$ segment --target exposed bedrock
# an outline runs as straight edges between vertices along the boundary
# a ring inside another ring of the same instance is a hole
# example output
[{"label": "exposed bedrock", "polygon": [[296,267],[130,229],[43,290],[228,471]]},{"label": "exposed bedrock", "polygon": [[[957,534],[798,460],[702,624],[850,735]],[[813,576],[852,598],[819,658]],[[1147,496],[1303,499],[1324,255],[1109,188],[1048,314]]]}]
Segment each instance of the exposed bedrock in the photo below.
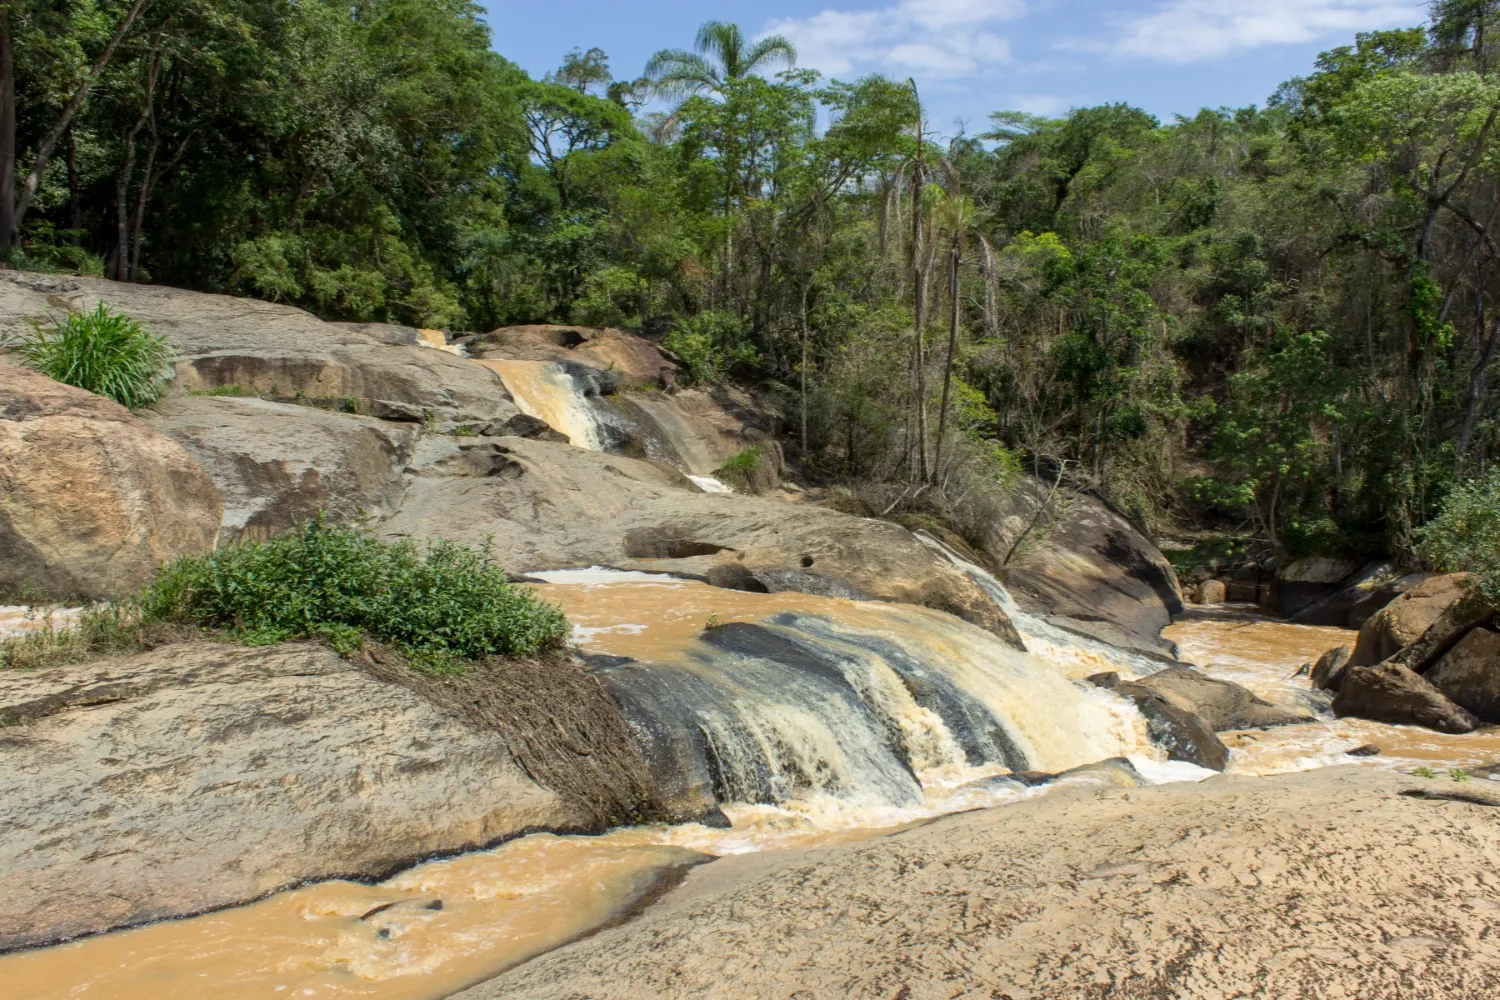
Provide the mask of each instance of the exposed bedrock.
[{"label": "exposed bedrock", "polygon": [[121,311],[168,339],[181,356],[177,368],[179,387],[193,391],[237,387],[244,392],[307,405],[353,409],[379,418],[428,424],[440,430],[467,428],[478,431],[510,420],[519,413],[499,377],[479,365],[432,348],[388,343],[395,338],[356,326],[332,325],[298,309],[254,300],[94,279],[5,272],[0,273],[0,332],[16,333],[74,311],[89,311],[99,303]]},{"label": "exposed bedrock", "polygon": [[65,599],[104,599],[128,596],[150,581],[159,563],[184,555],[203,553],[213,545],[221,517],[220,497],[210,476],[182,446],[112,401],[0,360],[0,591],[15,595],[38,594]]},{"label": "exposed bedrock", "polygon": [[593,830],[658,814],[645,766],[616,708],[595,682],[569,660],[512,662],[450,682],[426,679],[393,664],[350,662],[314,644],[250,650],[217,643],[173,645],[131,658],[0,678],[0,867],[7,890],[0,898],[0,951],[239,903],[305,880],[380,874],[432,854],[478,848],[531,829]]},{"label": "exposed bedrock", "polygon": [[1271,778],[1216,777],[1200,785],[1056,791],[1032,801],[949,818],[875,841],[818,851],[732,857],[695,869],[683,885],[637,920],[558,950],[460,995],[461,1000],[507,1000],[842,997],[854,1000],[987,1000],[991,998],[1207,998],[1402,997],[1411,1000],[1482,1000],[1500,993],[1500,957],[1492,886],[1500,860],[1500,812],[1495,795],[1374,770],[1339,768]]},{"label": "exposed bedrock", "polygon": [[787,581],[809,590],[811,577],[874,599],[918,604],[952,613],[1019,645],[1019,637],[999,606],[965,574],[898,525],[852,517],[811,505],[796,505],[748,496],[703,494],[677,471],[652,463],[541,441],[506,438],[433,444],[420,458],[402,510],[379,528],[389,536],[448,539],[480,547],[488,543],[505,566],[523,571],[598,565],[686,575],[718,585],[767,591]]}]

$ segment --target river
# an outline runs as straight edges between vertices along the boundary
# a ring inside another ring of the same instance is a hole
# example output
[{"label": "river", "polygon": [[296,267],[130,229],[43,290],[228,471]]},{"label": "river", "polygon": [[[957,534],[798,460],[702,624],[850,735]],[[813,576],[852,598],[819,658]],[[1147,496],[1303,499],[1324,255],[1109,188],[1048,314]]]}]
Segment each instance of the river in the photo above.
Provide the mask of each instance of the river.
[{"label": "river", "polygon": [[[541,593],[567,610],[581,651],[603,657],[600,675],[636,725],[704,732],[716,791],[741,789],[744,800],[723,805],[730,829],[693,824],[628,828],[597,837],[529,836],[497,848],[424,864],[375,885],[333,881],[279,894],[252,905],[0,958],[8,994],[36,1000],[100,997],[115,1000],[240,1000],[282,997],[436,1000],[637,911],[692,864],[727,854],[824,846],[878,835],[949,813],[1012,803],[1066,788],[1117,780],[1110,771],[1091,771],[1039,789],[1004,780],[1012,765],[1057,770],[1125,754],[1149,780],[1197,780],[1207,772],[1164,762],[1145,739],[1140,717],[1121,698],[1077,682],[1102,667],[1130,671],[1137,662],[1068,638],[1016,611],[1033,656],[947,616],[920,609],[791,594],[749,595],[679,580],[603,571],[545,573]],[[1332,646],[1352,642],[1353,633],[1270,622],[1246,609],[1193,609],[1167,632],[1190,662],[1278,702],[1324,710],[1318,723],[1265,732],[1227,734],[1233,772],[1263,774],[1356,761],[1343,752],[1374,743],[1383,754],[1358,760],[1375,767],[1468,767],[1500,756],[1500,739],[1485,732],[1462,737],[1333,718],[1296,669]],[[703,762],[667,738],[653,766],[700,769]],[[817,679],[834,668],[861,692],[857,704]],[[790,643],[808,663],[789,672],[766,649]],[[910,694],[914,688],[949,693],[923,707]],[[690,705],[671,694],[684,689],[693,692]]]}]

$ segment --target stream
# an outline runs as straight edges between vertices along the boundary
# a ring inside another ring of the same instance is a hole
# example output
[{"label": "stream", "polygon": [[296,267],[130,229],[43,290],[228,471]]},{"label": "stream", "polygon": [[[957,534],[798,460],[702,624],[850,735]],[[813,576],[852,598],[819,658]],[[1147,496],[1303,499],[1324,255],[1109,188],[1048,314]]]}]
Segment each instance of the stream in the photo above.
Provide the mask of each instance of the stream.
[{"label": "stream", "polygon": [[[1149,781],[1199,780],[1209,772],[1161,760],[1131,706],[1112,694],[1076,682],[1102,666],[1131,671],[1133,663],[1108,661],[1105,648],[1068,644],[1065,636],[1013,608],[1034,655],[1024,654],[953,618],[923,609],[790,594],[748,594],[660,576],[591,569],[540,574],[542,596],[561,605],[575,624],[575,640],[645,738],[653,768],[699,775],[683,791],[719,796],[729,829],[694,824],[626,828],[597,837],[534,835],[489,850],[426,863],[373,886],[340,880],[288,891],[250,905],[0,958],[0,972],[11,994],[41,1000],[95,996],[129,1000],[247,1000],[274,996],[437,1000],[638,911],[689,866],[729,854],[822,847],[868,838],[953,812],[1006,805],[1058,790],[1114,781],[1109,771],[1088,771],[1036,789],[1003,778],[1014,768],[1061,770],[1124,754]],[[1247,609],[1194,609],[1166,632],[1190,662],[1284,704],[1324,709],[1322,722],[1267,732],[1227,734],[1234,773],[1265,774],[1356,761],[1343,751],[1374,742],[1384,753],[1361,761],[1375,767],[1470,766],[1500,756],[1500,738],[1485,732],[1461,737],[1333,718],[1296,668],[1353,633],[1272,622]],[[834,668],[861,693],[857,705],[819,678]],[[808,660],[793,671],[778,667],[790,643]],[[910,690],[947,691],[922,708]],[[673,731],[707,733],[696,747]]]}]

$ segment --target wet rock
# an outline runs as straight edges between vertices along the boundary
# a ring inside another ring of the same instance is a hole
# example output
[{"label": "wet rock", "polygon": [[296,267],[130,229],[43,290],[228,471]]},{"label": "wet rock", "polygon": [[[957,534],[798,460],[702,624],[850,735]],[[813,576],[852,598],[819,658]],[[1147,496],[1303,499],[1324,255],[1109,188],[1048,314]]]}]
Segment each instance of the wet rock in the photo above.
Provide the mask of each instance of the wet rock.
[{"label": "wet rock", "polygon": [[569,436],[552,428],[542,420],[525,414],[518,414],[499,427],[487,427],[485,431],[495,436],[508,436],[566,444],[570,443]]},{"label": "wet rock", "polygon": [[[988,529],[981,546],[991,565],[1004,567],[1004,582],[1022,608],[1028,612],[1086,623],[1113,626],[1115,637],[1106,641],[1170,657],[1176,650],[1159,635],[1185,607],[1175,571],[1160,550],[1132,522],[1098,498],[1082,494],[1051,495],[1051,484],[1027,477],[999,502],[1004,513]],[[1040,520],[1047,530],[1031,534],[1023,547],[1012,554],[1012,548],[1050,499],[1052,505]]]},{"label": "wet rock", "polygon": [[1357,629],[1392,601],[1434,575],[1429,573],[1404,574],[1390,563],[1373,563],[1361,569],[1352,580],[1293,615],[1291,621],[1300,624]]},{"label": "wet rock", "polygon": [[1181,761],[1218,771],[1226,770],[1230,752],[1206,721],[1189,711],[1183,709],[1154,690],[1138,683],[1132,682],[1118,685],[1114,691],[1133,700],[1147,721],[1148,734],[1152,742],[1166,751],[1170,760]]},{"label": "wet rock", "polygon": [[1280,568],[1277,573],[1273,589],[1274,610],[1284,617],[1290,617],[1344,586],[1360,569],[1359,564],[1344,560],[1320,557],[1295,562]]},{"label": "wet rock", "polygon": [[1487,723],[1500,722],[1500,634],[1483,627],[1472,630],[1450,650],[1423,677],[1456,703]]},{"label": "wet rock", "polygon": [[39,704],[27,724],[0,730],[0,951],[251,900],[311,878],[375,875],[432,854],[476,848],[526,829],[590,828],[590,810],[536,784],[515,762],[505,733],[483,727],[316,645],[245,649],[216,642],[164,647],[132,658],[28,674],[0,674],[0,717]]},{"label": "wet rock", "polygon": [[1251,729],[1261,729],[1313,721],[1313,716],[1272,704],[1242,686],[1210,677],[1192,668],[1176,666],[1134,681],[1132,685],[1147,689],[1182,711],[1199,717],[1217,732]]},{"label": "wet rock", "polygon": [[1496,761],[1481,766],[1469,769],[1468,773],[1473,777],[1489,780],[1500,781],[1500,761]]},{"label": "wet rock", "polygon": [[570,326],[531,325],[502,328],[473,338],[468,345],[473,356],[501,360],[524,360],[580,363],[596,369],[618,373],[626,386],[669,386],[676,382],[678,367],[654,342],[613,329]]},{"label": "wet rock", "polygon": [[1449,607],[1462,598],[1467,591],[1471,578],[1467,573],[1428,577],[1419,582],[1371,616],[1362,626],[1351,660],[1352,665],[1365,666],[1383,662],[1418,640],[1428,629],[1432,627]]},{"label": "wet rock", "polygon": [[1086,681],[1094,686],[1106,689],[1115,689],[1121,682],[1121,675],[1117,672],[1105,672],[1089,676]]},{"label": "wet rock", "polygon": [[107,599],[128,596],[148,583],[161,563],[211,549],[220,525],[222,501],[211,477],[182,446],[112,401],[0,360],[0,592],[36,592],[64,599]]},{"label": "wet rock", "polygon": [[1215,579],[1210,579],[1200,584],[1198,591],[1198,603],[1202,605],[1219,605],[1227,602],[1227,588],[1223,582]]},{"label": "wet rock", "polygon": [[1352,649],[1348,646],[1340,646],[1325,652],[1316,662],[1310,671],[1311,685],[1316,689],[1338,692],[1352,658]]},{"label": "wet rock", "polygon": [[405,492],[405,468],[418,434],[414,429],[365,417],[276,403],[254,398],[180,396],[163,401],[146,417],[153,426],[179,443],[207,469],[225,502],[219,543],[242,537],[263,538],[283,531],[323,511],[336,519],[386,516],[398,509]]},{"label": "wet rock", "polygon": [[1379,756],[1382,752],[1381,748],[1373,744],[1367,744],[1355,748],[1345,752],[1347,756],[1365,758]]},{"label": "wet rock", "polygon": [[1340,692],[1331,705],[1338,718],[1357,717],[1390,724],[1417,725],[1447,733],[1460,734],[1471,732],[1480,724],[1471,713],[1455,703],[1422,677],[1398,663],[1388,662],[1371,666],[1352,666],[1347,670]]}]

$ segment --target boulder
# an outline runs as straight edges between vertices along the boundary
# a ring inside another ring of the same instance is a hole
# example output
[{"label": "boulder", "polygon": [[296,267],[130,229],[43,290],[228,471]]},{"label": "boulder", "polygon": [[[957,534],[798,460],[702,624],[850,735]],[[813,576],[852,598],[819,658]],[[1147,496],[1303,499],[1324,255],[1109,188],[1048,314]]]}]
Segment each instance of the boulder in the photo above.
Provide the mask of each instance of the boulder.
[{"label": "boulder", "polygon": [[1178,709],[1200,717],[1216,732],[1268,728],[1314,721],[1313,716],[1272,704],[1240,685],[1210,677],[1190,667],[1176,667],[1163,670],[1132,682],[1133,686],[1147,689]]},{"label": "boulder", "polygon": [[339,519],[388,516],[398,509],[405,492],[405,469],[419,433],[415,427],[347,414],[317,410],[253,398],[178,396],[164,401],[146,416],[152,425],[184,446],[211,475],[225,503],[220,543],[242,537],[263,538],[283,531],[323,511]]},{"label": "boulder", "polygon": [[[607,769],[586,782],[596,798],[618,784],[625,797],[648,776],[618,711],[591,678],[562,662],[538,668],[523,660],[478,675],[497,689],[444,691],[442,684],[405,673],[406,683],[311,644],[249,649],[216,642],[168,646],[130,658],[31,674],[0,673],[0,717],[23,723],[0,731],[0,950],[34,946],[64,938],[251,901],[279,889],[317,878],[376,876],[436,854],[480,848],[530,829],[597,830],[630,817],[632,808],[600,809],[561,780],[536,783],[566,772],[556,754],[539,758],[532,744],[552,726],[528,729],[514,720],[529,704],[570,727],[562,739],[583,745],[564,754],[586,768],[622,749],[636,758],[622,775]],[[607,719],[580,719],[579,706],[592,700]]]},{"label": "boulder", "polygon": [[1219,771],[1226,770],[1229,759],[1229,751],[1208,722],[1183,706],[1181,701],[1139,681],[1121,682],[1118,673],[1108,672],[1089,677],[1088,682],[1132,700],[1146,720],[1148,736],[1152,742],[1167,752],[1169,760],[1185,762]]},{"label": "boulder", "polygon": [[1359,564],[1346,560],[1323,557],[1295,561],[1278,569],[1273,589],[1273,601],[1276,613],[1289,618],[1316,602],[1341,589],[1360,569]]},{"label": "boulder", "polygon": [[1451,574],[1431,577],[1419,581],[1372,616],[1362,625],[1351,661],[1352,665],[1364,666],[1385,661],[1416,641],[1436,623],[1446,609],[1466,594],[1471,579],[1468,574]]},{"label": "boulder", "polygon": [[495,439],[453,438],[423,446],[402,510],[379,528],[390,537],[443,538],[479,547],[489,543],[505,568],[517,572],[599,565],[691,576],[725,587],[750,579],[798,580],[803,572],[875,599],[917,604],[951,612],[1019,646],[1020,638],[1000,607],[966,574],[899,525],[850,516],[812,505],[796,505],[748,496],[702,493],[682,473],[663,465],[541,441],[507,437]]},{"label": "boulder", "polygon": [[1482,627],[1473,629],[1423,675],[1425,679],[1452,700],[1486,723],[1500,723],[1500,634]]},{"label": "boulder", "polygon": [[1338,696],[1333,701],[1332,709],[1339,718],[1354,717],[1396,725],[1416,725],[1451,734],[1471,733],[1480,723],[1470,712],[1455,703],[1422,677],[1399,663],[1387,662],[1371,666],[1349,666]]},{"label": "boulder", "polygon": [[1203,605],[1219,605],[1227,602],[1227,588],[1223,582],[1215,579],[1210,579],[1199,585],[1198,594],[1198,604]]},{"label": "boulder", "polygon": [[1399,663],[1420,674],[1424,673],[1463,638],[1474,627],[1492,624],[1496,618],[1496,610],[1475,592],[1470,591],[1447,607],[1433,624],[1419,639],[1392,657],[1389,662]]},{"label": "boulder", "polygon": [[160,563],[211,549],[221,520],[220,496],[208,474],[185,449],[116,403],[0,360],[0,592],[39,592],[59,599],[98,600],[127,596],[149,583]]},{"label": "boulder", "polygon": [[[1025,612],[1089,622],[1107,622],[1133,637],[1129,644],[1163,655],[1175,656],[1175,647],[1159,635],[1185,607],[1174,569],[1154,543],[1126,518],[1098,498],[1083,494],[1051,494],[1050,486],[1028,476],[1001,501],[1008,512],[996,520],[984,536],[982,548],[991,564],[1004,567],[1005,584]],[[1046,530],[1033,533],[1007,563],[1013,547],[1051,495],[1052,510],[1040,520]]]},{"label": "boulder", "polygon": [[178,383],[189,390],[238,389],[246,393],[306,405],[347,409],[383,419],[428,423],[443,431],[463,427],[477,430],[512,419],[518,412],[498,376],[478,364],[431,348],[390,342],[405,339],[384,326],[373,334],[368,327],[328,324],[301,310],[265,302],[155,286],[9,271],[0,273],[0,334],[25,330],[33,320],[43,322],[69,312],[89,311],[101,302],[128,315],[167,339],[179,353]]},{"label": "boulder", "polygon": [[1389,563],[1373,563],[1362,568],[1356,576],[1337,589],[1325,595],[1293,615],[1291,620],[1297,624],[1358,629],[1371,617],[1395,599],[1431,577],[1430,573],[1404,574]]},{"label": "boulder", "polygon": [[1311,684],[1313,688],[1337,692],[1341,686],[1352,656],[1352,649],[1348,646],[1340,646],[1325,652],[1311,668]]}]

